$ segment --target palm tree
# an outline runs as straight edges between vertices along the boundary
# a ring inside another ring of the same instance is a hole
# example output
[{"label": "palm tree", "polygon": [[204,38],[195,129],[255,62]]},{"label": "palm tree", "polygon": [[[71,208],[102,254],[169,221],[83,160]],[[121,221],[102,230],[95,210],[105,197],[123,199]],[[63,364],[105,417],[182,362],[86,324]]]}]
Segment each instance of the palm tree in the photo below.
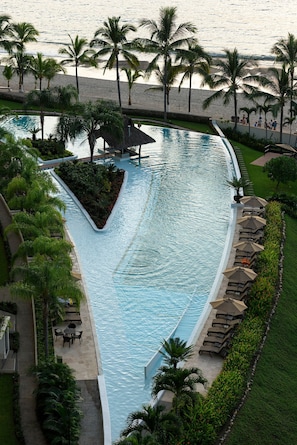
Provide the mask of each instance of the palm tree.
[{"label": "palm tree", "polygon": [[280,39],[272,48],[272,53],[276,55],[276,61],[282,62],[288,69],[289,74],[290,78],[291,98],[290,109],[290,118],[294,117],[293,116],[293,102],[292,104],[293,96],[294,74],[297,61],[297,40],[293,34],[288,33],[288,39]]},{"label": "palm tree", "polygon": [[286,65],[284,63],[281,70],[274,67],[269,68],[267,75],[267,83],[265,92],[260,92],[255,95],[255,97],[264,97],[265,101],[272,104],[272,112],[276,115],[280,110],[280,143],[282,142],[282,138],[284,118],[284,109],[286,102],[296,95],[296,91],[293,84],[293,92],[290,84],[290,71],[286,69]]},{"label": "palm tree", "polygon": [[51,90],[55,98],[55,103],[57,107],[61,110],[62,114],[66,111],[65,110],[69,109],[77,102],[78,98],[78,96],[76,88],[72,85],[67,85],[65,86],[57,86],[55,87]]},{"label": "palm tree", "polygon": [[250,133],[250,117],[252,113],[256,113],[257,111],[257,107],[242,107],[241,106],[240,111],[243,111],[245,114],[246,112],[248,125],[249,131],[249,135]]},{"label": "palm tree", "polygon": [[53,91],[49,89],[44,89],[42,90],[33,90],[27,95],[26,100],[25,107],[29,107],[33,105],[38,106],[40,111],[40,116],[41,136],[42,140],[44,140],[44,127],[45,109],[53,107],[55,104],[55,96],[53,95]]},{"label": "palm tree", "polygon": [[251,94],[258,90],[257,89],[256,85],[265,83],[265,79],[258,75],[254,75],[250,74],[249,70],[252,66],[256,66],[256,63],[250,59],[240,59],[237,49],[236,48],[232,51],[225,49],[224,51],[227,59],[221,59],[216,62],[217,72],[209,76],[209,85],[217,91],[203,102],[203,108],[205,109],[215,100],[222,98],[224,105],[230,104],[230,100],[233,100],[235,122],[234,129],[237,130],[238,112],[237,108],[238,104],[238,93],[243,92],[246,97],[250,98]]},{"label": "palm tree", "polygon": [[148,66],[147,71],[152,72],[157,66],[159,59],[162,59],[164,68],[163,84],[164,104],[164,120],[167,120],[167,89],[166,87],[168,83],[168,65],[172,55],[177,53],[175,52],[184,46],[184,45],[193,43],[195,41],[193,35],[197,30],[195,26],[189,22],[183,23],[178,25],[176,22],[177,18],[176,7],[162,7],[160,10],[159,21],[144,19],[140,21],[140,26],[149,30],[150,34],[150,38],[143,39],[143,38],[136,39],[135,44],[137,44],[139,50],[148,53],[155,54],[155,56]]},{"label": "palm tree", "polygon": [[65,74],[66,73],[66,69],[62,66],[62,64],[57,62],[54,58],[50,58],[46,59],[46,67],[44,75],[44,78],[47,79],[47,87],[49,90],[51,80],[60,72],[64,73]]},{"label": "palm tree", "polygon": [[137,68],[129,68],[125,67],[121,69],[126,73],[126,74],[128,85],[128,104],[129,106],[132,105],[131,96],[131,91],[133,86],[135,82],[138,78],[143,77],[143,72]]},{"label": "palm tree", "polygon": [[177,416],[173,413],[169,412],[165,412],[165,407],[161,405],[154,407],[149,405],[145,406],[144,405],[142,410],[131,413],[128,417],[128,426],[120,435],[128,437],[133,433],[138,432],[144,437],[148,435],[152,436],[158,444],[163,443],[170,443],[170,436],[172,439],[179,429],[179,422]]},{"label": "palm tree", "polygon": [[47,62],[42,53],[38,52],[36,56],[32,58],[31,63],[31,70],[37,82],[38,79],[39,81],[39,88],[41,91],[42,87],[42,80],[45,76],[46,66]]},{"label": "palm tree", "polygon": [[263,104],[257,104],[257,110],[259,110],[259,111],[264,113],[264,119],[265,133],[265,137],[267,141],[267,132],[268,128],[267,119],[267,115],[270,111],[273,115],[274,111],[274,109],[273,105],[265,103],[267,102],[265,100]]},{"label": "palm tree", "polygon": [[25,53],[26,45],[27,43],[36,42],[39,33],[32,24],[25,22],[19,23],[13,23],[10,25],[8,34],[9,36],[9,41],[7,45],[7,49],[10,55],[10,59],[15,61],[16,69],[18,73],[19,77],[19,90],[23,92],[23,85],[24,75],[29,69],[31,58],[32,57]]},{"label": "palm tree", "polygon": [[48,358],[49,350],[48,340],[49,328],[49,319],[51,315],[51,307],[56,307],[58,303],[58,298],[62,295],[66,298],[70,297],[80,301],[82,298],[82,292],[71,275],[71,263],[70,258],[60,254],[60,249],[58,244],[55,249],[48,252],[45,247],[44,250],[39,246],[40,253],[36,254],[28,265],[15,265],[12,271],[12,278],[21,277],[23,281],[17,281],[12,284],[10,288],[12,295],[23,298],[33,298],[41,302],[43,310],[43,330],[45,354]]},{"label": "palm tree", "polygon": [[165,85],[166,93],[166,100],[167,110],[169,110],[170,101],[169,99],[169,95],[172,87],[176,81],[177,77],[181,72],[182,70],[182,66],[180,65],[172,65],[171,60],[168,60],[167,64],[167,68],[166,83],[165,80],[165,72],[157,65],[155,69],[154,68],[154,73],[158,82],[161,86],[153,86],[147,89],[150,90],[157,90],[164,91],[164,87]]},{"label": "palm tree", "polygon": [[154,376],[153,380],[153,384],[152,395],[157,396],[159,392],[164,390],[174,393],[174,399],[173,403],[175,407],[177,414],[177,409],[179,401],[185,394],[191,398],[195,392],[197,384],[206,384],[206,379],[202,375],[201,370],[195,367],[189,368],[178,368],[176,369],[164,366],[159,369],[158,373]]},{"label": "palm tree", "polygon": [[18,75],[19,81],[19,91],[23,93],[24,87],[24,76],[30,72],[32,58],[33,57],[21,51],[16,50],[18,51],[10,50],[9,55],[5,60],[9,62],[8,63],[12,70]]},{"label": "palm tree", "polygon": [[10,21],[11,17],[9,15],[3,14],[1,15],[0,16],[0,46],[7,50],[7,48],[8,43],[7,38],[9,31],[10,25]]},{"label": "palm tree", "polygon": [[[192,80],[194,74],[197,74],[201,76],[205,79],[209,75],[211,58],[203,49],[197,42],[193,43],[189,43],[187,49],[180,49],[177,54],[176,61],[181,61],[183,69],[183,75],[180,82],[179,87],[180,91],[181,86],[186,79],[189,79],[188,109],[189,113],[191,110],[191,102]],[[203,83],[206,81],[204,79]]]},{"label": "palm tree", "polygon": [[233,187],[236,191],[236,195],[234,196],[234,200],[239,203],[240,201],[241,196],[240,193],[240,189],[248,186],[249,184],[250,186],[250,181],[246,180],[243,178],[238,178],[235,176],[233,176],[232,180],[228,180],[227,183],[229,185]]},{"label": "palm tree", "polygon": [[116,75],[118,94],[119,106],[122,107],[120,85],[119,55],[121,55],[128,63],[129,67],[137,67],[138,61],[135,55],[131,53],[131,45],[127,39],[128,32],[135,32],[136,30],[135,26],[128,23],[120,25],[120,17],[112,17],[107,19],[103,24],[104,26],[99,28],[95,33],[93,39],[90,43],[90,47],[99,47],[100,49],[97,53],[97,57],[101,57],[106,55],[110,55],[104,67],[104,73],[107,68],[112,69],[115,64],[116,70]]},{"label": "palm tree", "polygon": [[179,362],[185,361],[193,355],[193,345],[187,346],[186,342],[177,337],[174,338],[170,338],[168,341],[164,339],[162,343],[162,348],[164,351],[161,350],[161,353],[164,357],[164,362],[170,367],[176,369]]},{"label": "palm tree", "polygon": [[68,137],[73,138],[79,135],[85,133],[89,142],[90,152],[90,162],[93,162],[94,150],[97,138],[100,137],[102,131],[107,131],[112,132],[113,136],[119,140],[121,140],[123,133],[123,117],[118,107],[111,102],[100,100],[95,102],[79,103],[73,107],[72,112],[61,117],[58,123],[57,130],[58,135],[63,135],[63,139]]},{"label": "palm tree", "polygon": [[80,38],[77,34],[74,39],[69,35],[70,41],[71,43],[62,48],[59,49],[59,53],[66,56],[66,58],[62,60],[61,64],[63,65],[70,64],[74,64],[75,68],[76,87],[78,95],[79,95],[78,67],[83,64],[96,66],[95,60],[92,57],[93,53],[88,46],[88,41],[84,38]]},{"label": "palm tree", "polygon": [[3,75],[7,81],[7,86],[9,90],[10,88],[10,81],[14,75],[15,71],[15,69],[10,65],[6,65],[3,70]]}]

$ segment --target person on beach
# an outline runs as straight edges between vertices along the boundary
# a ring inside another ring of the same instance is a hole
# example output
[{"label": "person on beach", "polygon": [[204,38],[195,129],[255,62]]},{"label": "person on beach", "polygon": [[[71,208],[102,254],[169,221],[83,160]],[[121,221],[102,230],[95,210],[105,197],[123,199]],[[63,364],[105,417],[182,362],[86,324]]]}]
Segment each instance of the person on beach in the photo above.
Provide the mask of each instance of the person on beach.
[{"label": "person on beach", "polygon": [[277,122],[275,119],[272,124],[273,131],[274,129],[275,131],[277,126]]}]

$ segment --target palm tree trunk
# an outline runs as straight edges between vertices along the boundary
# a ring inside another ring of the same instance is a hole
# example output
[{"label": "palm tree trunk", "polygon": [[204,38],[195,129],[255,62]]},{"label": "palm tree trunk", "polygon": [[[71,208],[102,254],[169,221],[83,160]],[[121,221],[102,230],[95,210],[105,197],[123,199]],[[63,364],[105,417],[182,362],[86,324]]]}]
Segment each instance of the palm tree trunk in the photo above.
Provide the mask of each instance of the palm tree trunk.
[{"label": "palm tree trunk", "polygon": [[45,299],[44,304],[44,338],[45,354],[47,359],[49,355],[48,334],[48,327],[49,319],[48,321],[49,316],[48,303]]},{"label": "palm tree trunk", "polygon": [[237,128],[237,98],[236,89],[234,92],[234,114],[235,120],[234,129],[236,132]]},{"label": "palm tree trunk", "polygon": [[76,84],[77,93],[79,96],[79,88],[78,73],[78,63],[76,63],[75,68]]},{"label": "palm tree trunk", "polygon": [[164,60],[164,80],[163,84],[164,94],[164,121],[167,121],[167,58],[165,55]]},{"label": "palm tree trunk", "polygon": [[282,143],[282,139],[283,127],[283,117],[284,111],[284,107],[283,103],[281,107],[280,122],[280,143]]},{"label": "palm tree trunk", "polygon": [[191,108],[191,97],[192,81],[192,74],[190,74],[189,79],[189,87],[188,102],[188,111],[190,114]]},{"label": "palm tree trunk", "polygon": [[119,68],[119,64],[118,57],[116,57],[116,73],[117,81],[118,95],[119,105],[121,109],[122,107],[121,99],[120,84],[120,79]]}]

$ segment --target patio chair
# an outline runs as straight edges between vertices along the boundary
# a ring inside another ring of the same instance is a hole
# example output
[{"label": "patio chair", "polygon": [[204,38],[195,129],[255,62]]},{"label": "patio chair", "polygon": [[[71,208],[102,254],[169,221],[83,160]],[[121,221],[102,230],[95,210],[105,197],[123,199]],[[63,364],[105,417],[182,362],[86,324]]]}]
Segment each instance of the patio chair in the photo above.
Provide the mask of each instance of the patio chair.
[{"label": "patio chair", "polygon": [[69,349],[72,341],[72,337],[68,335],[63,335],[63,346],[64,348],[64,344],[67,343],[68,343],[69,347]]},{"label": "patio chair", "polygon": [[63,336],[63,331],[61,329],[57,328],[54,329],[55,338],[55,342],[59,336]]},{"label": "patio chair", "polygon": [[72,336],[73,341],[75,341],[75,339],[78,339],[81,345],[83,331],[78,331],[80,332],[77,332],[74,334]]}]

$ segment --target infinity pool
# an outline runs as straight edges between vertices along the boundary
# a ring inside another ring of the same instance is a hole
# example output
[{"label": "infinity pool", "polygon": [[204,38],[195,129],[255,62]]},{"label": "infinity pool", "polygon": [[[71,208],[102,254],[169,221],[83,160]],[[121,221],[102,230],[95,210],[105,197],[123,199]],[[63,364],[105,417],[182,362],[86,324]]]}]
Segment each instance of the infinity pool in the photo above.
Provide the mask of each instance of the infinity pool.
[{"label": "infinity pool", "polygon": [[[101,232],[94,231],[77,206],[61,187],[60,193],[67,206],[66,216],[68,228],[76,246],[95,321],[109,405],[113,440],[117,439],[121,430],[125,427],[128,414],[150,401],[150,378],[145,379],[144,369],[159,348],[162,340],[173,333],[185,340],[189,339],[208,301],[209,295],[220,265],[230,221],[232,196],[226,181],[234,174],[231,159],[220,138],[189,132],[163,128],[143,127],[144,131],[153,137],[157,143],[142,147],[142,155],[150,155],[139,163],[126,161],[116,164],[128,172],[128,179],[108,229]],[[82,152],[82,144],[73,147],[74,151]]]}]

